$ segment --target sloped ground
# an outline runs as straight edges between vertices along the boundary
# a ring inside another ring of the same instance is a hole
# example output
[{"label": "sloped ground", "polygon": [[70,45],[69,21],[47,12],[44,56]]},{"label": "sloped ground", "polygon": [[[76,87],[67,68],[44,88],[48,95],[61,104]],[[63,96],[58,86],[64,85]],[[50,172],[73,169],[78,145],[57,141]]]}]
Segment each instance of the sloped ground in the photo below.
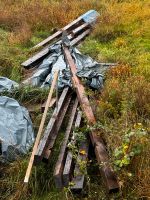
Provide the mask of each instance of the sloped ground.
[{"label": "sloped ground", "polygon": [[[149,150],[150,146],[149,142],[150,122],[150,71],[149,67],[150,63],[150,4],[148,0],[143,0],[120,1],[114,0],[110,1],[104,0],[100,1],[92,0],[86,0],[59,1],[37,0],[26,1],[0,0],[0,75],[6,76],[20,82],[24,75],[24,71],[19,64],[31,55],[30,48],[47,36],[56,28],[62,27],[81,14],[90,9],[95,9],[102,14],[92,35],[88,37],[81,47],[82,52],[88,54],[97,60],[111,62],[118,62],[119,66],[109,72],[101,95],[90,90],[87,92],[95,96],[97,100],[93,100],[97,107],[97,112],[96,114],[98,122],[97,126],[101,128],[108,145],[109,152],[112,159],[112,163],[119,177],[121,193],[107,197],[104,190],[100,188],[101,180],[93,172],[97,166],[93,165],[89,165],[89,171],[92,175],[86,178],[91,182],[87,182],[86,191],[88,191],[87,199],[150,199],[150,157]],[[28,161],[28,157],[19,160],[7,166],[0,165],[1,176],[0,183],[1,191],[0,195],[1,199],[74,199],[68,188],[61,192],[56,191],[52,178],[52,172],[55,155],[48,170],[43,166],[33,170],[32,178],[28,188],[22,186],[23,179]],[[26,88],[15,92],[14,97],[24,104],[31,103],[40,103],[46,96],[48,91],[41,91],[31,88]],[[32,116],[35,128],[37,128],[40,120],[41,114],[37,113],[36,116]],[[56,148],[55,156],[58,154],[58,148]],[[59,140],[56,146],[59,147]]]}]

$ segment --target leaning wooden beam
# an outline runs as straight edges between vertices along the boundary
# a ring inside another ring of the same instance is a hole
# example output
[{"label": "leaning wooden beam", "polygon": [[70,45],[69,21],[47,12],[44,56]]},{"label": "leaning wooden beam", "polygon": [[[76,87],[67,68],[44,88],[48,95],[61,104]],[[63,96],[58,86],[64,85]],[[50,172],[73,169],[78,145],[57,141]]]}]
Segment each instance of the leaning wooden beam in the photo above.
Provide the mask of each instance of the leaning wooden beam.
[{"label": "leaning wooden beam", "polygon": [[78,34],[78,33],[83,31],[89,27],[91,26],[87,23],[84,23],[84,24],[80,26],[73,30],[72,30],[71,34],[75,35]]},{"label": "leaning wooden beam", "polygon": [[32,153],[30,159],[26,173],[24,181],[26,183],[28,183],[32,168],[34,160],[34,155],[37,150],[38,145],[42,134],[43,129],[47,114],[49,106],[52,96],[57,80],[58,76],[58,71],[56,71],[54,75],[54,79],[53,79],[52,83],[48,97],[46,105],[42,118],[39,128],[36,139],[34,145]]},{"label": "leaning wooden beam", "polygon": [[64,103],[67,98],[67,96],[69,93],[69,88],[67,87],[66,89],[65,87],[59,99],[58,103],[58,107],[54,109],[54,111],[50,120],[46,129],[44,133],[44,135],[39,144],[36,152],[34,152],[34,158],[35,156],[34,160],[35,160],[34,164],[40,163],[38,162],[41,161],[43,157],[45,150],[47,149],[50,136],[56,129],[57,120],[59,115],[60,115],[62,107],[63,107]]},{"label": "leaning wooden beam", "polygon": [[[95,152],[98,163],[103,165],[101,168],[102,174],[105,180],[106,180],[106,184],[109,192],[115,191],[119,189],[118,181],[117,180],[116,175],[112,169],[109,164],[109,161],[105,145],[104,144],[101,137],[99,136],[98,135],[97,131],[95,130],[96,131],[91,131],[90,135],[91,141],[95,150]],[[69,64],[72,75],[72,82],[76,91],[81,107],[86,117],[89,124],[89,125],[93,125],[96,124],[96,120],[94,116],[93,112],[86,94],[84,87],[78,77],[76,76],[77,70],[76,66],[69,50],[68,47],[64,46],[63,47],[63,48],[67,63]],[[104,160],[107,162],[103,163],[103,161]],[[98,154],[97,152],[98,150]]]},{"label": "leaning wooden beam", "polygon": [[[73,186],[71,186],[71,190],[74,192],[81,192],[83,189],[85,181],[86,167],[88,155],[88,151],[89,145],[87,139],[86,140],[81,142],[79,149],[79,151],[75,167],[74,172],[74,177],[71,182],[73,183]],[[82,169],[81,170],[81,165],[84,168]]]},{"label": "leaning wooden beam", "polygon": [[56,126],[55,131],[53,130],[51,135],[50,133],[50,137],[48,145],[44,153],[43,157],[43,161],[47,163],[49,162],[51,153],[56,139],[61,126],[66,113],[70,104],[72,97],[72,96],[70,93],[67,97],[67,98],[64,103],[64,105],[61,110],[60,115],[58,115],[58,117],[56,121]]},{"label": "leaning wooden beam", "polygon": [[54,176],[55,184],[57,188],[61,188],[63,187],[63,183],[62,176],[64,164],[66,153],[66,149],[68,141],[72,128],[76,112],[78,104],[78,100],[77,97],[73,106],[72,113],[71,111],[71,116],[69,118],[68,124],[66,130],[63,142],[61,147],[60,152],[55,168],[53,176]]},{"label": "leaning wooden beam", "polygon": [[71,46],[74,46],[78,44],[87,36],[88,36],[91,31],[91,29],[86,29],[88,30],[85,30],[82,34],[75,38],[71,41]]},{"label": "leaning wooden beam", "polygon": [[[51,99],[49,106],[49,108],[53,107],[56,102],[56,97],[55,97]],[[44,102],[41,106],[41,112],[43,113],[45,108],[46,102]]]},{"label": "leaning wooden beam", "polygon": [[[35,55],[31,57],[27,60],[21,64],[24,67],[28,69],[28,68],[33,67],[36,65],[43,59],[48,55],[49,51],[49,46],[46,47],[37,53]],[[73,34],[68,35],[68,39],[74,41],[72,42],[71,43],[72,47],[73,46],[79,43],[81,40],[82,39],[87,36],[90,32],[91,29],[89,27],[86,31],[85,29],[82,34],[78,36],[77,34],[73,35]],[[61,44],[61,39],[59,42],[58,40],[58,44]],[[80,33],[77,31],[75,30],[77,29],[73,30],[77,32],[75,33]],[[76,38],[77,36],[77,40]]]},{"label": "leaning wooden beam", "polygon": [[[45,47],[45,48],[41,50],[37,53],[21,64],[22,66],[28,69],[28,68],[33,67],[36,65],[48,55],[49,51],[49,46]],[[69,37],[70,41],[72,39],[72,35],[70,35]],[[61,43],[61,41],[57,42],[60,43]]]},{"label": "leaning wooden beam", "polygon": [[82,15],[72,22],[70,23],[59,31],[58,31],[52,35],[50,36],[46,39],[35,46],[34,48],[36,48],[47,45],[49,43],[52,41],[57,39],[62,36],[63,31],[67,31],[68,32],[72,31],[75,27],[82,25],[83,23],[94,24],[99,16],[99,13],[94,10],[90,10],[88,11]]},{"label": "leaning wooden beam", "polygon": [[[66,161],[64,166],[63,175],[63,180],[64,186],[68,186],[69,182],[71,178],[71,174],[73,161],[73,155],[71,151],[69,150],[67,153]],[[75,128],[79,128],[80,126],[81,121],[82,113],[81,111],[78,111],[75,124]],[[72,138],[71,140],[71,144],[72,142],[75,146],[76,141],[75,134],[75,132],[73,132]]]},{"label": "leaning wooden beam", "polygon": [[75,20],[66,26],[62,29],[58,31],[41,42],[33,47],[34,48],[38,48],[46,45],[51,42],[55,39],[57,39],[61,37],[64,30],[65,31],[71,31],[74,27],[79,25],[80,24],[85,22],[80,18],[79,18]]}]

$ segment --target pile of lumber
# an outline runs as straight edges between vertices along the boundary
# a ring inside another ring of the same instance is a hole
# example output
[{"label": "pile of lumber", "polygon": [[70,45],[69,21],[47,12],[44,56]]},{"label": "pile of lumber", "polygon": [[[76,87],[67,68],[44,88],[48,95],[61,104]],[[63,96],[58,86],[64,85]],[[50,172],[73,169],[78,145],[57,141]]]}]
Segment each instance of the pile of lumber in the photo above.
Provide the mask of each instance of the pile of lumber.
[{"label": "pile of lumber", "polygon": [[[46,56],[47,56],[49,52],[49,48],[50,44],[55,44],[56,42],[60,44],[62,43],[61,37],[62,37],[64,31],[67,32],[68,37],[71,43],[71,46],[75,46],[79,44],[81,41],[85,39],[85,37],[89,35],[92,30],[93,24],[93,23],[96,19],[98,14],[97,13],[97,12],[92,10],[90,11],[89,11],[82,16],[70,23],[62,29],[58,31],[32,48],[34,49],[34,50],[42,48],[40,51],[21,64],[21,65],[27,69],[34,67],[38,67]],[[92,22],[88,23],[84,18],[89,18],[92,16],[93,18]]]},{"label": "pile of lumber", "polygon": [[[61,128],[65,121],[67,121],[64,136],[62,141],[58,158],[55,167],[53,175],[55,182],[57,188],[62,188],[69,185],[69,181],[74,183],[71,187],[72,191],[82,191],[84,185],[85,179],[85,173],[81,170],[80,165],[81,162],[85,163],[85,166],[88,158],[89,148],[89,143],[91,143],[94,150],[97,162],[100,166],[100,172],[104,180],[109,193],[112,192],[118,191],[119,187],[117,178],[115,173],[110,165],[108,152],[100,133],[99,134],[99,130],[93,129],[89,132],[89,137],[87,137],[77,145],[77,139],[76,128],[80,128],[82,122],[83,116],[85,117],[89,126],[93,126],[96,125],[96,120],[91,106],[88,97],[86,96],[85,89],[81,81],[76,75],[77,67],[73,59],[69,49],[65,44],[61,38],[64,30],[65,30],[70,41],[72,46],[79,44],[92,30],[92,25],[84,20],[86,15],[84,13],[84,17],[80,17],[66,26],[61,30],[57,32],[40,43],[33,48],[39,48],[44,47],[37,54],[30,58],[22,64],[25,68],[38,67],[41,62],[48,54],[49,50],[48,46],[52,43],[58,42],[62,44],[62,47],[66,62],[69,66],[72,75],[71,78],[74,89],[73,91],[70,87],[65,87],[60,95],[57,103],[54,109],[48,124],[45,130],[44,129],[43,137],[38,137],[36,146],[33,150],[29,165],[32,166],[31,164],[38,165],[42,162],[50,162],[51,157],[53,153],[55,143],[61,130]],[[72,144],[77,147],[76,159],[74,159],[74,154],[70,147],[69,149],[69,144]],[[30,176],[31,166],[26,175],[25,182],[28,182],[29,174]],[[45,115],[49,106],[48,100],[44,111],[44,115]]]}]

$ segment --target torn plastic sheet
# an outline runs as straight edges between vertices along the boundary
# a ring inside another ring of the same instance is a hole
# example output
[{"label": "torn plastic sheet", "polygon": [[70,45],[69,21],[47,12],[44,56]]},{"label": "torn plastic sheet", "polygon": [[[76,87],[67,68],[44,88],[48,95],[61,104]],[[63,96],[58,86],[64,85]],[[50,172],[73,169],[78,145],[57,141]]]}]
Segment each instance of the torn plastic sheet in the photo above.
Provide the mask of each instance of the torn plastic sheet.
[{"label": "torn plastic sheet", "polygon": [[0,77],[0,92],[9,91],[13,90],[14,88],[19,87],[19,84],[14,81],[11,80],[5,77]]},{"label": "torn plastic sheet", "polygon": [[16,159],[19,155],[26,154],[29,149],[32,145],[34,141],[34,134],[32,126],[32,123],[28,112],[27,109],[19,105],[19,103],[15,100],[11,98],[4,96],[0,96],[0,115],[1,113],[0,122],[0,139],[2,155],[2,161],[12,161]]},{"label": "torn plastic sheet", "polygon": [[[34,86],[37,86],[44,87],[51,84],[55,71],[59,69],[58,86],[59,90],[65,86],[72,86],[71,81],[70,67],[66,63],[62,49],[61,44],[57,43],[49,47],[49,56],[43,60],[42,64],[38,67],[36,71],[31,78],[27,79],[24,83],[24,84],[29,83]],[[101,64],[95,61],[90,57],[82,54],[76,49],[78,48],[70,48],[71,53],[74,59],[75,63],[77,67],[77,76],[85,79],[88,86],[96,89],[100,89],[103,88],[104,75],[106,71],[109,67],[109,65]]]}]

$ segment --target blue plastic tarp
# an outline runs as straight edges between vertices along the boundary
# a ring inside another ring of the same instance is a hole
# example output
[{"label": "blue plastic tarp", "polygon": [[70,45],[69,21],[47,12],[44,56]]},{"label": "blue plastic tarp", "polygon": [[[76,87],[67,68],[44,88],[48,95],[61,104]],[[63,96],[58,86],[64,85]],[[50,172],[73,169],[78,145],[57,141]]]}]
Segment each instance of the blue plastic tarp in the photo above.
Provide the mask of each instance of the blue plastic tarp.
[{"label": "blue plastic tarp", "polygon": [[26,154],[29,149],[32,145],[34,141],[34,134],[32,126],[32,123],[28,112],[27,109],[19,105],[19,104],[15,99],[4,96],[0,96],[0,115],[1,113],[0,122],[0,141],[1,145],[2,155],[1,157],[3,161],[11,161],[15,160],[18,156],[19,155]]}]

